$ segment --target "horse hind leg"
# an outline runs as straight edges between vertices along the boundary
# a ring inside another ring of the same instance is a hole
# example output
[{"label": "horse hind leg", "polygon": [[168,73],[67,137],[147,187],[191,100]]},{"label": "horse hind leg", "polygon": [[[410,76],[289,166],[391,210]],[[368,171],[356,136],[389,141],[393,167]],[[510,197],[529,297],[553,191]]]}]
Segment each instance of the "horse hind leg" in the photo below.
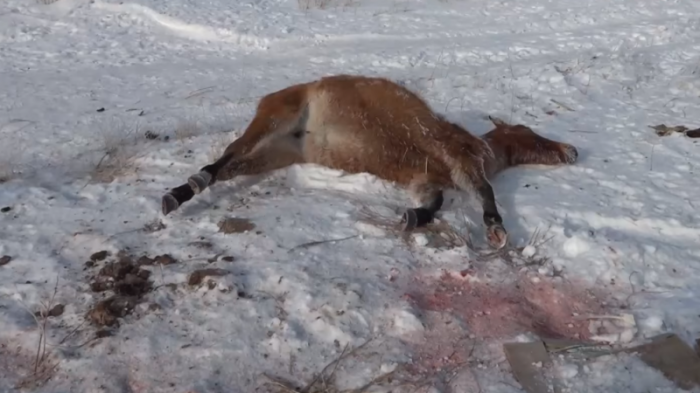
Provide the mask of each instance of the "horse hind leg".
[{"label": "horse hind leg", "polygon": [[231,154],[226,154],[214,163],[206,166],[196,174],[189,177],[188,182],[171,190],[162,197],[162,211],[165,216],[175,210],[214,183],[222,181],[227,181],[239,176],[262,174],[287,167],[294,164],[303,162],[303,158],[297,155],[284,152],[265,152],[237,158]]},{"label": "horse hind leg", "polygon": [[162,214],[166,215],[178,209],[183,204],[191,200],[196,195],[200,193],[207,187],[215,182],[219,170],[226,166],[234,157],[231,153],[227,152],[215,162],[202,168],[197,174],[191,176],[186,183],[172,189],[162,196],[161,205]]}]

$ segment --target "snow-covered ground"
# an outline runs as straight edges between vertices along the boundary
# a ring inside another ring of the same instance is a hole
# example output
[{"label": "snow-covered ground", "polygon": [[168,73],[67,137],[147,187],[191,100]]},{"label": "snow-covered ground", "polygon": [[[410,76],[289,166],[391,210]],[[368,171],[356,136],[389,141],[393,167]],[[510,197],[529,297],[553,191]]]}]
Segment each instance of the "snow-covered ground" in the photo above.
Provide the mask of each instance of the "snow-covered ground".
[{"label": "snow-covered ground", "polygon": [[[54,392],[262,392],[261,372],[305,383],[344,350],[374,338],[366,348],[336,370],[339,387],[356,388],[397,367],[397,384],[412,376],[437,392],[521,392],[505,362],[500,343],[527,339],[528,329],[517,309],[524,296],[538,304],[554,325],[572,328],[586,312],[631,313],[636,321],[635,339],[673,331],[689,342],[700,336],[700,236],[698,162],[700,143],[679,134],[659,138],[649,126],[660,124],[700,127],[700,1],[690,0],[59,0],[48,4],[27,0],[0,1],[0,176],[9,179],[0,186],[0,256],[12,257],[0,270],[0,391],[10,391],[32,373],[40,331],[48,334],[47,352],[57,365],[49,382],[32,390]],[[469,197],[457,196],[441,213],[441,221],[472,237],[473,247],[435,243],[437,230],[404,238],[375,221],[400,219],[395,210],[408,205],[405,193],[369,175],[347,175],[317,167],[299,166],[265,177],[218,184],[166,218],[160,214],[160,196],[216,157],[249,123],[258,97],[289,85],[336,73],[380,75],[408,84],[438,109],[479,135],[490,129],[485,114],[528,125],[544,136],[576,145],[581,155],[576,165],[557,168],[517,168],[503,173],[492,183],[510,236],[510,255],[486,259],[478,205]],[[89,278],[107,262],[85,267],[91,254],[103,250],[153,256],[170,253],[176,264],[145,266],[155,287],[110,336],[94,340],[96,328],[84,320],[87,310],[105,295],[91,291]],[[571,392],[674,392],[678,388],[631,355],[601,357],[587,365],[561,364],[559,375]],[[212,278],[216,285],[188,286],[188,274],[203,267],[228,270],[229,274]],[[38,325],[31,314],[54,295],[54,302],[66,305],[63,313]],[[223,234],[217,225],[225,217],[247,218],[255,227],[244,233]],[[543,240],[516,256],[537,230]],[[516,279],[528,283],[510,295]],[[597,293],[595,302],[580,293]]]}]

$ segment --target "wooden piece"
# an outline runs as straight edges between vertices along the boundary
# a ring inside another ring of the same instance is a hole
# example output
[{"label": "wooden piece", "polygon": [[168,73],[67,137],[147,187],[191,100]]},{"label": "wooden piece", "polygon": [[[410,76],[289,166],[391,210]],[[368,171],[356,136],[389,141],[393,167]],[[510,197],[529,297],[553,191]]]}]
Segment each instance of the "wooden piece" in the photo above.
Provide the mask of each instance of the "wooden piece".
[{"label": "wooden piece", "polygon": [[642,360],[650,366],[662,372],[664,376],[675,383],[681,388],[689,390],[696,386],[700,388],[700,359],[694,350],[675,334],[664,334],[653,338],[652,342],[634,348],[633,351],[639,353]]}]

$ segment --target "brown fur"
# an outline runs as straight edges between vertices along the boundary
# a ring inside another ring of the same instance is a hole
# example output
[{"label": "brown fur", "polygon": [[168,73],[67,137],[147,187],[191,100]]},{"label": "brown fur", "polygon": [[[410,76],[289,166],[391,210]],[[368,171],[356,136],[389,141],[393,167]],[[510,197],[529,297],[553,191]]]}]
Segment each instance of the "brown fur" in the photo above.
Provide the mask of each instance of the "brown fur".
[{"label": "brown fur", "polygon": [[288,87],[265,96],[259,102],[255,116],[243,134],[229,145],[221,158],[190,178],[189,183],[174,189],[163,198],[163,213],[167,214],[215,182],[228,180],[240,175],[260,174],[299,163],[311,163],[351,173],[365,172],[406,187],[416,202],[418,209],[411,209],[413,221],[406,214],[407,229],[427,224],[442,204],[442,189],[453,188],[475,192],[481,197],[489,241],[496,248],[505,245],[506,235],[488,179],[509,167],[522,164],[546,164],[551,165],[573,163],[578,154],[573,146],[546,139],[524,125],[510,125],[498,119],[491,119],[496,128],[482,137],[477,137],[432,111],[426,102],[415,93],[386,79],[360,76],[338,75]]}]

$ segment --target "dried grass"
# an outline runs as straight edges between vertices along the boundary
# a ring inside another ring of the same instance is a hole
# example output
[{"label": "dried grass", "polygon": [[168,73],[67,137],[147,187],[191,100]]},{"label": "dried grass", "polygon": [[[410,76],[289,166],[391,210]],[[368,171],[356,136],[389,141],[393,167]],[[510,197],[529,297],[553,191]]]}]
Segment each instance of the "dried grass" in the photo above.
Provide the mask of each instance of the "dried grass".
[{"label": "dried grass", "polygon": [[144,148],[153,144],[154,142],[145,140],[145,133],[141,132],[141,128],[139,124],[128,126],[121,121],[117,121],[109,124],[103,125],[100,133],[101,143],[100,149],[101,155],[94,167],[90,171],[90,178],[91,182],[109,183],[120,177],[137,173],[138,169],[136,161],[145,152]]},{"label": "dried grass", "polygon": [[23,144],[18,144],[17,142],[8,140],[0,140],[0,184],[1,184],[19,177],[22,173],[22,161],[27,147]]},{"label": "dried grass", "polygon": [[372,341],[369,340],[355,348],[348,350],[348,344],[344,347],[339,357],[329,363],[307,384],[303,387],[298,387],[291,381],[264,373],[262,375],[266,380],[262,387],[267,388],[266,392],[271,393],[362,393],[366,392],[371,388],[379,385],[390,379],[400,368],[398,367],[392,371],[381,375],[373,379],[366,384],[356,389],[342,389],[338,388],[335,382],[335,375],[342,361],[356,354]]},{"label": "dried grass", "polygon": [[55,348],[59,347],[78,331],[79,326],[71,331],[56,345],[48,344],[48,337],[50,310],[54,309],[59,281],[57,277],[53,291],[48,300],[42,303],[40,309],[34,313],[21,299],[17,299],[19,303],[34,319],[36,323],[38,334],[37,346],[33,358],[27,351],[20,347],[10,348],[10,344],[1,343],[0,348],[0,359],[4,359],[0,363],[0,370],[7,373],[16,375],[19,379],[15,386],[16,389],[36,389],[46,384],[57,372],[60,362],[53,352]]},{"label": "dried grass", "polygon": [[359,4],[359,0],[297,0],[299,8],[303,10],[318,9],[324,10],[332,8],[343,8],[343,9],[355,6]]},{"label": "dried grass", "polygon": [[181,119],[177,124],[174,130],[175,139],[181,141],[199,135],[203,133],[202,128],[198,121],[190,118],[185,119]]},{"label": "dried grass", "polygon": [[413,234],[423,234],[428,238],[428,242],[427,246],[435,248],[455,248],[465,246],[471,248],[471,239],[467,236],[462,235],[460,231],[446,221],[437,219],[433,222],[423,227],[417,228],[409,232],[404,232],[401,228],[400,218],[399,214],[390,216],[377,213],[366,207],[362,207],[357,214],[359,221],[375,226],[395,235],[400,237],[407,244],[411,244]]},{"label": "dried grass", "polygon": [[221,157],[228,146],[233,140],[233,138],[230,132],[220,132],[213,134],[208,155],[209,162],[213,163]]}]

